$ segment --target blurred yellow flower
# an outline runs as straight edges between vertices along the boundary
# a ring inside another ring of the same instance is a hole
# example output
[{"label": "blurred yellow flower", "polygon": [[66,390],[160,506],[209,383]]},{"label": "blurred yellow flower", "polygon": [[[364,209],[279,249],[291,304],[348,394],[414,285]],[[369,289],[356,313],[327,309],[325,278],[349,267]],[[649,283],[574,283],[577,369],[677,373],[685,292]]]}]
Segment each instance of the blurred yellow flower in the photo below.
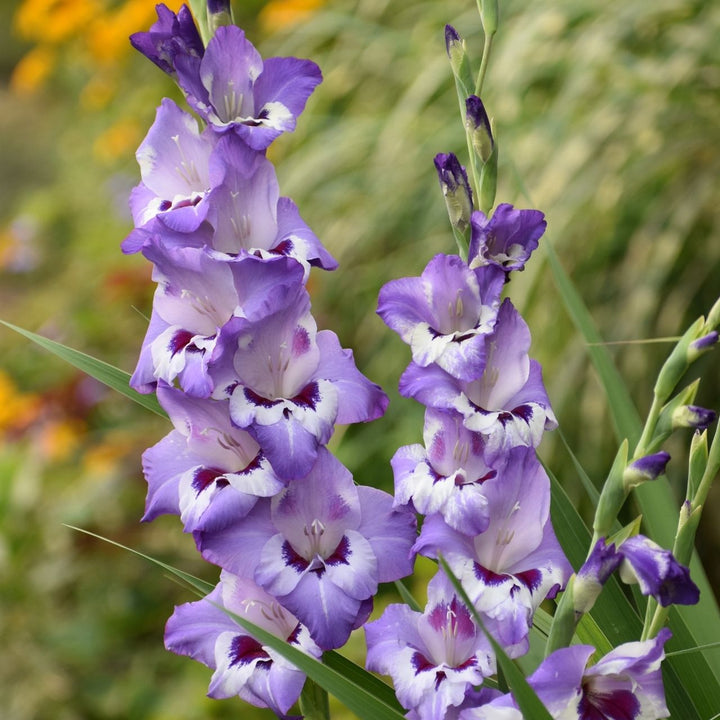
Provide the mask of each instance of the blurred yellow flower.
[{"label": "blurred yellow flower", "polygon": [[[98,66],[111,69],[132,51],[128,38],[132,33],[147,30],[155,20],[154,3],[149,0],[128,0],[110,7],[108,0],[23,0],[14,16],[14,28],[17,36],[37,43],[18,63],[11,78],[11,86],[17,93],[30,94],[43,87],[55,65],[62,63],[65,57],[57,53],[64,46],[73,44],[72,62],[89,64],[91,71],[96,72]],[[98,83],[91,80],[82,96],[86,108],[99,109],[104,107],[114,94],[116,85],[106,79]],[[176,12],[183,5],[183,0],[166,0],[165,4]]]},{"label": "blurred yellow flower", "polygon": [[264,31],[269,33],[273,31],[293,26],[305,20],[324,4],[324,0],[272,0],[260,11],[259,18],[260,25]]},{"label": "blurred yellow flower", "polygon": [[82,461],[83,474],[95,476],[107,476],[119,466],[121,460],[131,454],[137,446],[125,432],[116,433],[108,433],[103,442],[91,447],[84,453]]},{"label": "blurred yellow flower", "polygon": [[100,135],[95,141],[93,148],[94,155],[100,160],[110,163],[122,157],[131,156],[142,138],[142,131],[137,121],[127,118],[115,123]]},{"label": "blurred yellow flower", "polygon": [[24,0],[15,14],[14,21],[16,31],[23,39],[56,44],[60,43],[72,36],[82,33],[92,19],[100,14],[102,9],[96,0]]},{"label": "blurred yellow flower", "polygon": [[40,397],[34,394],[20,392],[11,377],[0,369],[0,436],[8,432],[19,431],[26,427],[36,419],[39,413],[42,401]]},{"label": "blurred yellow flower", "polygon": [[42,87],[52,71],[56,58],[56,52],[48,46],[40,45],[32,49],[17,63],[12,72],[10,80],[11,89],[19,94],[28,95],[32,94]]},{"label": "blurred yellow flower", "polygon": [[86,429],[84,423],[75,419],[63,418],[48,421],[43,424],[37,437],[36,448],[44,459],[51,462],[57,462],[68,459],[72,452],[77,448]]},{"label": "blurred yellow flower", "polygon": [[80,103],[83,109],[92,110],[96,111],[105,108],[113,99],[117,90],[117,79],[115,73],[109,72],[101,72],[91,78],[83,88],[80,94]]}]

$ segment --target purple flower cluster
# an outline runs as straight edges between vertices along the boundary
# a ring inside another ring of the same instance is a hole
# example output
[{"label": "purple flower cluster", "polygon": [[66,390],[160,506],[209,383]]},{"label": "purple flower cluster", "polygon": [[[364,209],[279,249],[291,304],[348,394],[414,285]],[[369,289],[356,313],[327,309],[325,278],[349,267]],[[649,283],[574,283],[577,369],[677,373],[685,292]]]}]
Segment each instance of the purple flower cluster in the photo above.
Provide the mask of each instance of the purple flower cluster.
[{"label": "purple flower cluster", "polygon": [[332,331],[317,329],[305,283],[312,267],[332,270],[337,264],[300,216],[292,200],[280,196],[276,174],[264,151],[279,134],[291,130],[322,74],[314,62],[292,58],[262,58],[237,26],[221,26],[204,47],[187,7],[176,14],[160,4],[155,26],[132,37],[133,45],[175,79],[201,122],[166,98],[137,154],[142,177],[130,200],[135,227],[123,243],[124,252],[141,252],[152,264],[157,287],[149,325],[131,385],[140,392],[155,392],[175,428],[142,456],[148,491],[145,520],[164,513],[178,514],[204,558],[222,568],[221,582],[206,599],[178,607],[167,626],[166,646],[173,651],[192,656],[215,670],[209,694],[215,698],[236,695],[284,716],[297,699],[304,681],[302,674],[246,632],[226,611],[245,617],[315,657],[345,643],[351,631],[367,621],[378,585],[410,574],[417,525],[410,509],[395,508],[390,494],[355,485],[349,471],[326,449],[335,425],[369,421],[382,416],[388,401],[382,389],[364,377]]},{"label": "purple flower cluster", "polygon": [[[478,210],[470,215],[471,239],[468,259],[438,254],[418,277],[393,280],[380,290],[378,314],[411,347],[412,361],[400,380],[400,393],[426,405],[424,443],[400,448],[391,460],[395,479],[395,505],[426,515],[414,551],[431,558],[444,557],[488,629],[512,658],[526,652],[534,612],[544,599],[554,597],[572,573],[550,523],[550,481],[534,453],[545,431],[556,426],[538,363],[529,358],[530,334],[526,324],[509,299],[500,299],[511,271],[521,271],[545,228],[543,214],[535,210],[520,210],[503,203],[489,219]],[[487,639],[441,571],[431,582],[425,613],[413,612],[404,606],[391,605],[380,619],[367,625],[368,668],[393,676],[399,701],[419,720],[440,720],[482,706],[494,697],[493,690],[478,688],[496,670],[495,657]],[[438,155],[435,161],[443,191],[467,187],[463,169],[453,155]]]}]

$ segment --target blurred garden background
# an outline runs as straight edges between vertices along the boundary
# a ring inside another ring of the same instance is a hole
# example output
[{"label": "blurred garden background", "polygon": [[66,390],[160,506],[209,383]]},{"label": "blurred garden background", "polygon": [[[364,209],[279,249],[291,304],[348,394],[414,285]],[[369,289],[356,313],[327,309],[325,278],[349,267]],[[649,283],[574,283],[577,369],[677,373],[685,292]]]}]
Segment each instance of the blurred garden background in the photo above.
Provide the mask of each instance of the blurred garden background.
[{"label": "blurred garden background", "polygon": [[[501,22],[482,98],[496,125],[501,154],[498,200],[545,211],[552,241],[609,346],[641,415],[648,407],[655,375],[671,344],[640,341],[677,335],[720,296],[720,4],[696,0],[554,0],[542,3],[501,0]],[[5,720],[175,720],[270,717],[235,700],[213,701],[204,698],[210,670],[162,649],[163,626],[174,605],[195,598],[142,559],[66,528],[64,523],[86,528],[214,581],[214,569],[202,565],[175,517],[141,525],[145,491],[139,455],[168,431],[170,426],[2,327],[0,334],[0,716]],[[437,152],[464,153],[464,139],[442,31],[449,21],[465,36],[471,55],[479,58],[483,40],[474,0],[244,0],[235,6],[236,19],[264,56],[293,55],[315,59],[325,73],[294,134],[281,137],[271,149],[282,192],[296,200],[302,215],[341,264],[336,273],[312,275],[313,308],[320,327],[334,329],[366,375],[383,386],[392,399],[386,418],[337,436],[333,448],[360,482],[391,489],[390,458],[398,446],[421,441],[422,407],[395,392],[410,352],[374,315],[378,289],[393,277],[419,274],[434,253],[455,251],[432,161]],[[153,0],[11,0],[0,4],[0,317],[132,371],[143,338],[153,290],[148,262],[121,254],[119,244],[131,227],[126,196],[140,178],[134,155],[164,95],[183,102],[169,78],[130,47],[126,37],[155,21]],[[527,318],[561,430],[592,479],[600,484],[617,447],[604,395],[582,341],[563,308],[541,246],[527,270],[512,281],[513,299]],[[720,583],[720,488],[715,489],[701,526],[699,548],[713,587]],[[576,471],[556,432],[540,450],[580,508],[586,504]],[[716,352],[697,364],[703,377],[698,404],[720,410],[720,362]],[[681,490],[690,435],[672,440],[669,478]],[[354,635],[349,652],[360,659],[364,640]],[[379,602],[395,601],[390,589]]]}]

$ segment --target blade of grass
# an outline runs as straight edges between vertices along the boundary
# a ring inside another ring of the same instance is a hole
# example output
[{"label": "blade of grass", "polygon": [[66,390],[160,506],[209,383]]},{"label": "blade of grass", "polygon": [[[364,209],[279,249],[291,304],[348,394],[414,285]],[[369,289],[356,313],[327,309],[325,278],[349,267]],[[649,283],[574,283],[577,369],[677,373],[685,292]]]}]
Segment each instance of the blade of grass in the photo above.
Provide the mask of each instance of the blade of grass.
[{"label": "blade of grass", "polygon": [[401,580],[394,581],[394,583],[397,590],[403,601],[415,612],[422,612],[422,609],[408,588]]},{"label": "blade of grass", "polygon": [[4,321],[0,320],[1,324],[29,339],[44,349],[52,353],[112,389],[127,397],[147,409],[163,417],[167,417],[154,395],[144,395],[129,387],[130,374],[94,357]]},{"label": "blade of grass", "polygon": [[[402,720],[404,716],[402,708],[397,701],[391,688],[362,668],[335,653],[326,653],[324,664],[307,655],[276,636],[223,608],[237,622],[263,644],[275,650],[301,670],[315,682],[336,697],[362,720]],[[181,580],[202,598],[213,589],[214,585],[150,556],[90,531],[70,525],[66,527],[93,537],[132,553],[162,568]]]}]

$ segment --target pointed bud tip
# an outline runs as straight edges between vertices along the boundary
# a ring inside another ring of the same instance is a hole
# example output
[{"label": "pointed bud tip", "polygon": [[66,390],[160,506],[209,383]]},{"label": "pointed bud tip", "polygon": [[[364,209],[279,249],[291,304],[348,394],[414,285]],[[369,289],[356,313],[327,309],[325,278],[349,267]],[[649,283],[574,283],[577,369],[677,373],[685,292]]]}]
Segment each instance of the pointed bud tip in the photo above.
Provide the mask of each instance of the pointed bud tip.
[{"label": "pointed bud tip", "polygon": [[448,24],[445,27],[445,36],[446,48],[449,55],[450,51],[450,48],[453,43],[463,42],[459,34],[455,28],[452,25]]}]

